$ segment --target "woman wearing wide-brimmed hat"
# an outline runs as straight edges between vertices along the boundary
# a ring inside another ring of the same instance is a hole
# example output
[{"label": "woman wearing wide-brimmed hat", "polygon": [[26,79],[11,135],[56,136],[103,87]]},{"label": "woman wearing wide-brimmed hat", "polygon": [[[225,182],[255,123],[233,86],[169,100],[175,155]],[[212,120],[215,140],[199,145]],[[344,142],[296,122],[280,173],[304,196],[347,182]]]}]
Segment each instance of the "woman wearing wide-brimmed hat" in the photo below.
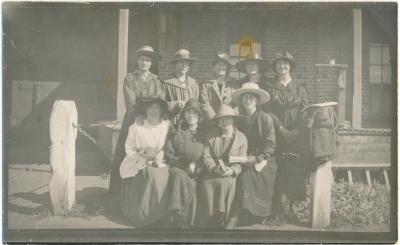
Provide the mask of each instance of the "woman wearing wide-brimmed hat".
[{"label": "woman wearing wide-brimmed hat", "polygon": [[174,67],[174,77],[163,81],[163,85],[165,90],[166,95],[166,99],[168,103],[170,111],[172,112],[173,122],[175,125],[179,120],[179,115],[186,102],[190,99],[198,100],[199,96],[199,87],[195,79],[187,75],[191,64],[198,59],[197,58],[193,58],[188,50],[184,49],[180,49],[175,53],[171,62]]},{"label": "woman wearing wide-brimmed hat", "polygon": [[256,83],[248,83],[242,85],[241,89],[235,91],[232,96],[234,102],[243,112],[245,117],[239,120],[238,127],[246,136],[248,140],[248,147],[247,154],[251,159],[242,165],[242,172],[237,179],[235,200],[232,209],[232,216],[226,228],[233,228],[239,225],[250,225],[254,223],[260,223],[265,219],[271,215],[272,198],[277,168],[274,155],[276,147],[275,133],[273,120],[268,114],[261,110],[260,105],[267,103],[270,98],[269,94],[265,91],[260,89]]},{"label": "woman wearing wide-brimmed hat", "polygon": [[165,192],[168,181],[169,173],[168,167],[164,162],[164,148],[170,125],[168,119],[168,106],[164,99],[159,97],[149,97],[141,99],[143,109],[141,115],[129,129],[125,145],[126,154],[119,169],[119,172],[122,179],[121,188],[121,210],[124,217],[126,218],[136,227],[156,226],[161,224],[161,220],[165,219],[167,215],[167,207],[168,197]]},{"label": "woman wearing wide-brimmed hat", "polygon": [[248,82],[257,83],[260,88],[264,90],[265,90],[265,83],[267,82],[267,78],[263,75],[270,67],[270,65],[268,61],[257,54],[251,54],[243,60],[240,61],[235,65],[237,70],[241,73],[245,73],[246,75],[245,77],[240,80],[240,84],[246,83]]},{"label": "woman wearing wide-brimmed hat", "polygon": [[142,98],[150,96],[158,96],[165,99],[165,94],[160,81],[157,76],[149,72],[153,61],[159,59],[159,56],[151,46],[143,46],[137,50],[135,54],[137,69],[132,73],[128,73],[124,81],[123,88],[126,112],[124,116],[119,137],[114,154],[113,167],[110,179],[109,191],[113,194],[119,194],[121,178],[118,173],[119,167],[125,155],[125,149],[124,147],[129,128],[133,123],[140,109],[141,109],[139,105]]},{"label": "woman wearing wide-brimmed hat", "polygon": [[308,105],[308,96],[306,88],[304,84],[294,80],[290,73],[295,69],[296,64],[293,56],[286,50],[275,54],[272,65],[272,69],[276,74],[276,79],[267,83],[266,89],[269,93],[271,97],[270,101],[264,109],[276,115],[279,120],[276,120],[276,130],[278,127],[278,146],[276,154],[278,165],[278,170],[276,182],[276,195],[277,211],[280,215],[280,222],[286,223],[289,213],[293,213],[292,206],[294,201],[299,200],[305,200],[306,192],[305,180],[307,175],[307,167],[303,156],[299,149],[300,148],[297,144],[302,141],[296,140],[301,120],[300,114],[302,109]]},{"label": "woman wearing wide-brimmed hat", "polygon": [[234,68],[229,55],[225,53],[221,52],[217,52],[214,56],[213,63],[213,75],[212,79],[202,82],[200,89],[200,97],[199,99],[203,106],[205,120],[212,119],[215,115],[216,111],[220,105],[225,104],[231,105],[231,98],[233,91],[240,88],[240,84],[238,80],[234,78],[229,75],[229,71]]},{"label": "woman wearing wide-brimmed hat", "polygon": [[238,117],[235,110],[227,104],[221,105],[212,121],[216,123],[217,127],[209,133],[205,145],[205,149],[202,161],[204,174],[199,179],[198,198],[197,221],[196,223],[199,228],[222,228],[229,217],[230,211],[230,207],[234,197],[235,191],[236,176],[240,174],[241,168],[239,163],[230,161],[232,157],[246,157],[247,153],[247,140],[244,134],[234,127],[234,122]]},{"label": "woman wearing wide-brimmed hat", "polygon": [[168,188],[168,194],[169,198],[168,209],[170,223],[170,227],[183,228],[188,228],[194,225],[194,220],[197,204],[196,191],[196,180],[201,170],[201,158],[204,151],[204,140],[207,130],[199,125],[202,117],[202,111],[200,103],[194,100],[188,100],[182,110],[181,120],[176,131],[170,133],[169,138],[165,147],[165,160],[170,166],[170,174]]}]

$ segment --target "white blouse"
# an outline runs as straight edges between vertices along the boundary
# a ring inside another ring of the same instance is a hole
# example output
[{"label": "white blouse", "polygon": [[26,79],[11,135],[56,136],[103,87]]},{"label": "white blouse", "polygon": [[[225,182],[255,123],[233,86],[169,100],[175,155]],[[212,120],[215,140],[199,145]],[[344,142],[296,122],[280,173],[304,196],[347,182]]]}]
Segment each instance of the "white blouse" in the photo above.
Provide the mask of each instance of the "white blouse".
[{"label": "white blouse", "polygon": [[125,145],[126,156],[122,162],[120,169],[121,178],[127,178],[135,176],[139,171],[147,166],[149,162],[145,158],[141,156],[140,151],[146,147],[150,147],[154,149],[157,153],[156,160],[157,163],[161,163],[163,158],[164,154],[163,148],[165,144],[169,128],[169,121],[163,119],[159,125],[150,125],[146,119],[142,125],[135,122],[129,129],[129,131]]}]

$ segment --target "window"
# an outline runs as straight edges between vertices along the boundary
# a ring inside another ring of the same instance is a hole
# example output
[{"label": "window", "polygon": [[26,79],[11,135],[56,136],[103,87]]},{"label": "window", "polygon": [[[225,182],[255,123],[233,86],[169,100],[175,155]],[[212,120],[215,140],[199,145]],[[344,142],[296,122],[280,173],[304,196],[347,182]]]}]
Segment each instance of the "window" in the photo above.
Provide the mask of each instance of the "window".
[{"label": "window", "polygon": [[392,71],[389,45],[377,43],[370,43],[369,48],[369,115],[368,120],[371,127],[386,127],[390,125],[391,103],[391,96]]}]

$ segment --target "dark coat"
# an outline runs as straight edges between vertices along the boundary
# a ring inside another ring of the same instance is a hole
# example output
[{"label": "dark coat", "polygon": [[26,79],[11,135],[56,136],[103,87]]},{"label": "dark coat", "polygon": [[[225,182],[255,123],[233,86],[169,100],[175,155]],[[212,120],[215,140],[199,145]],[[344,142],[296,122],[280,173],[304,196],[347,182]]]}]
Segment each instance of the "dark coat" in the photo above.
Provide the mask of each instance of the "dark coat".
[{"label": "dark coat", "polygon": [[202,83],[200,87],[200,97],[199,99],[202,105],[203,110],[204,114],[206,120],[210,119],[214,117],[220,105],[224,104],[228,104],[232,106],[231,101],[232,103],[232,93],[241,87],[239,82],[236,78],[229,77],[225,83],[223,83],[221,91],[218,86],[216,80],[208,80]]}]

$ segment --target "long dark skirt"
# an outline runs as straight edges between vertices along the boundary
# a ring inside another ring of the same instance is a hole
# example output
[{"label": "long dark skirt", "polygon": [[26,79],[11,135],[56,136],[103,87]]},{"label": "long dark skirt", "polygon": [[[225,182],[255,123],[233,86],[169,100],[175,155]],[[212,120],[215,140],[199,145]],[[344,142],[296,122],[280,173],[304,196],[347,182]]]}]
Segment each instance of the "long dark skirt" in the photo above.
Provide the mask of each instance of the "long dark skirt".
[{"label": "long dark skirt", "polygon": [[306,200],[306,180],[308,171],[305,165],[302,160],[298,159],[282,158],[277,158],[278,166],[276,185],[276,191],[278,195],[286,194],[288,199],[295,201],[301,201]]},{"label": "long dark skirt", "polygon": [[277,166],[274,159],[270,159],[267,164],[259,173],[252,167],[243,168],[243,172],[238,176],[237,180],[236,189],[235,208],[248,210],[247,211],[251,214],[255,216],[262,217],[267,217],[271,215],[272,197],[274,188]]},{"label": "long dark skirt", "polygon": [[201,228],[205,228],[209,227],[215,224],[212,224],[216,217],[222,217],[226,221],[228,218],[230,213],[231,205],[233,201],[235,193],[236,179],[235,177],[218,177],[208,175],[202,176],[199,181],[198,194],[198,205],[196,217],[196,226]]},{"label": "long dark skirt", "polygon": [[136,227],[143,227],[154,223],[163,219],[167,216],[167,206],[169,199],[166,189],[169,175],[169,170],[167,167],[161,168],[157,168],[149,166],[138,172],[136,176],[124,179],[122,179],[121,188],[121,210],[123,215]]},{"label": "long dark skirt", "polygon": [[194,224],[195,211],[197,206],[196,189],[196,181],[192,178],[183,170],[177,167],[171,167],[169,170],[169,174],[168,193],[169,197],[168,208],[168,212],[176,211],[183,219],[188,225],[193,226]]},{"label": "long dark skirt", "polygon": [[109,192],[112,194],[120,194],[121,188],[121,179],[119,171],[122,162],[126,155],[125,148],[125,143],[129,132],[129,128],[134,122],[134,117],[133,113],[131,114],[125,113],[121,127],[116,147],[114,154],[114,158],[111,171],[110,177],[109,188]]}]

